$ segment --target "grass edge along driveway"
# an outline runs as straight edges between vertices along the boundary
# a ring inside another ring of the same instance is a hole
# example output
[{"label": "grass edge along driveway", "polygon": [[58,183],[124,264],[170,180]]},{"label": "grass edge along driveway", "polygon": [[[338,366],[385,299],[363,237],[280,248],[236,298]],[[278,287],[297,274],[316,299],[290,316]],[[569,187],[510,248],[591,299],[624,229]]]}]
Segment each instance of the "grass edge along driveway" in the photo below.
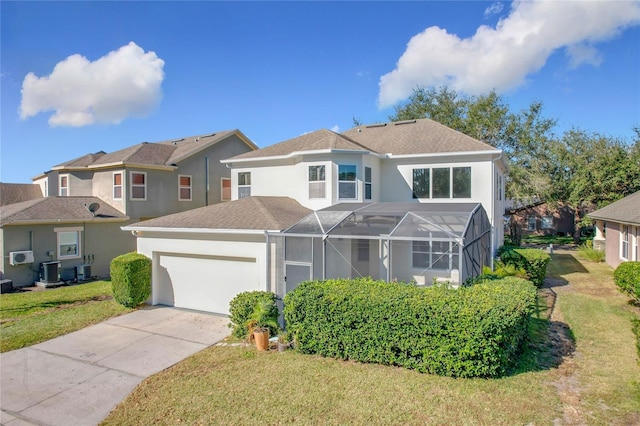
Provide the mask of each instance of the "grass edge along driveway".
[{"label": "grass edge along driveway", "polygon": [[33,345],[83,328],[103,321],[111,317],[133,311],[120,305],[112,299],[111,281],[97,281],[94,282],[39,291],[19,292],[0,295],[0,352],[5,352]]}]

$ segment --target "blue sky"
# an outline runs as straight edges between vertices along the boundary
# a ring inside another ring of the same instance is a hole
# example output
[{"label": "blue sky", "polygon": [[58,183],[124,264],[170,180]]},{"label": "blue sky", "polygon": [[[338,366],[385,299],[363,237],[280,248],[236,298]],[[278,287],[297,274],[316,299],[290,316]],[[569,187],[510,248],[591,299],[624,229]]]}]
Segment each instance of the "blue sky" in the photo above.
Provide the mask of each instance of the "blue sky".
[{"label": "blue sky", "polygon": [[239,128],[261,148],[321,128],[343,131],[353,126],[353,116],[366,123],[386,121],[396,105],[406,99],[415,85],[437,87],[446,84],[465,94],[486,93],[494,87],[514,109],[524,108],[534,101],[543,101],[546,115],[559,119],[558,134],[572,126],[630,139],[633,125],[640,125],[640,3],[619,1],[537,2],[159,2],[1,2],[1,78],[0,181],[25,183],[52,166],[90,152],[113,151],[144,141],[150,142]]}]

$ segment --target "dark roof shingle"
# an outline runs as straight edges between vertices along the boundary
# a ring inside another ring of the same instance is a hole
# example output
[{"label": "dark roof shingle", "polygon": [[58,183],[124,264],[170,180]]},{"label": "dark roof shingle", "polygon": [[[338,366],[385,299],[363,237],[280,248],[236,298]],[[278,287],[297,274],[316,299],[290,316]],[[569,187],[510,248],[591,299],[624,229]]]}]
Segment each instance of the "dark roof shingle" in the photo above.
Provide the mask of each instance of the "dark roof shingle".
[{"label": "dark roof shingle", "polygon": [[0,206],[18,203],[39,198],[43,198],[43,194],[39,185],[33,184],[0,183]]},{"label": "dark roof shingle", "polygon": [[590,218],[622,223],[640,224],[640,190],[603,208],[597,210],[587,215]]},{"label": "dark roof shingle", "polygon": [[129,226],[136,228],[180,228],[248,230],[283,230],[296,223],[312,211],[302,206],[296,201],[287,197],[271,197],[255,196],[224,203],[220,203],[136,223]]},{"label": "dark roof shingle", "polygon": [[[49,197],[31,200],[0,207],[0,225],[28,223],[50,223],[116,220],[126,221],[128,217],[99,198],[90,196],[64,197],[53,196]],[[93,203],[98,203],[100,207],[95,216],[85,207]]]}]

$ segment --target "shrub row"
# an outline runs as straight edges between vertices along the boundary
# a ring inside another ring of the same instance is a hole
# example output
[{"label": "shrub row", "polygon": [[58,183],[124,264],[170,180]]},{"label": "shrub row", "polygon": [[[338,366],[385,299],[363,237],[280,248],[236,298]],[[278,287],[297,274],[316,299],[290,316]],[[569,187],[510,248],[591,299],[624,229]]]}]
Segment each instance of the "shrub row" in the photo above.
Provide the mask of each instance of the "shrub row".
[{"label": "shrub row", "polygon": [[128,307],[134,307],[146,301],[151,294],[151,281],[152,261],[144,255],[136,252],[126,253],[113,259],[110,264],[110,274],[111,278],[113,295],[115,300],[122,305]]},{"label": "shrub row", "polygon": [[454,377],[494,377],[502,375],[512,366],[517,357],[520,346],[527,333],[528,322],[536,299],[536,288],[528,281],[510,277],[456,290],[444,286],[423,288],[407,284],[388,283],[367,278],[351,280],[344,279],[305,282],[286,296],[284,312],[287,328],[300,352],[348,360],[401,366],[419,371]]},{"label": "shrub row", "polygon": [[624,262],[619,265],[614,272],[614,280],[619,289],[619,290],[636,300],[640,302],[640,262]]},{"label": "shrub row", "polygon": [[527,273],[529,280],[534,283],[537,287],[541,287],[544,283],[547,266],[551,258],[545,251],[538,249],[530,249],[516,248],[512,246],[503,246],[498,249],[498,255],[501,261],[506,265],[511,265],[515,267],[524,269]]},{"label": "shrub row", "polygon": [[[264,291],[250,291],[241,293],[231,300],[229,309],[230,313],[230,322],[229,327],[232,328],[232,335],[239,338],[246,338],[248,333],[247,323],[257,305],[267,302],[271,305],[270,312],[266,315],[272,319],[277,320],[279,314],[276,302],[276,294]],[[273,326],[269,326],[271,336],[278,335],[277,330]]]}]

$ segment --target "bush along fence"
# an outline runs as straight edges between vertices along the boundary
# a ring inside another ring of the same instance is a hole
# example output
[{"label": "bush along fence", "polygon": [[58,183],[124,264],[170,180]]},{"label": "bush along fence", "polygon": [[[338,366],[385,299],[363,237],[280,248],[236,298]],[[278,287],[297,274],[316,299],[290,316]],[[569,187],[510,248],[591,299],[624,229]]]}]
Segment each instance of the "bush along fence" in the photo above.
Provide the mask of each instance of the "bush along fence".
[{"label": "bush along fence", "polygon": [[110,264],[110,272],[114,299],[120,304],[127,307],[134,307],[146,301],[151,294],[151,283],[152,263],[150,259],[142,254],[131,252],[117,257],[112,260]]},{"label": "bush along fence", "polygon": [[512,266],[516,268],[521,268],[525,270],[529,280],[535,284],[538,288],[543,286],[546,275],[547,266],[551,258],[545,251],[538,249],[524,249],[511,246],[503,246],[498,249],[498,256],[503,264]]},{"label": "bush along fence", "polygon": [[389,283],[365,278],[352,280],[344,279],[305,282],[285,297],[284,313],[287,329],[300,352],[347,360],[400,366],[423,372],[455,377],[495,377],[503,375],[513,366],[519,354],[520,347],[527,335],[528,323],[536,301],[536,288],[527,280],[509,277],[455,290],[445,286],[425,288],[407,284]]}]

